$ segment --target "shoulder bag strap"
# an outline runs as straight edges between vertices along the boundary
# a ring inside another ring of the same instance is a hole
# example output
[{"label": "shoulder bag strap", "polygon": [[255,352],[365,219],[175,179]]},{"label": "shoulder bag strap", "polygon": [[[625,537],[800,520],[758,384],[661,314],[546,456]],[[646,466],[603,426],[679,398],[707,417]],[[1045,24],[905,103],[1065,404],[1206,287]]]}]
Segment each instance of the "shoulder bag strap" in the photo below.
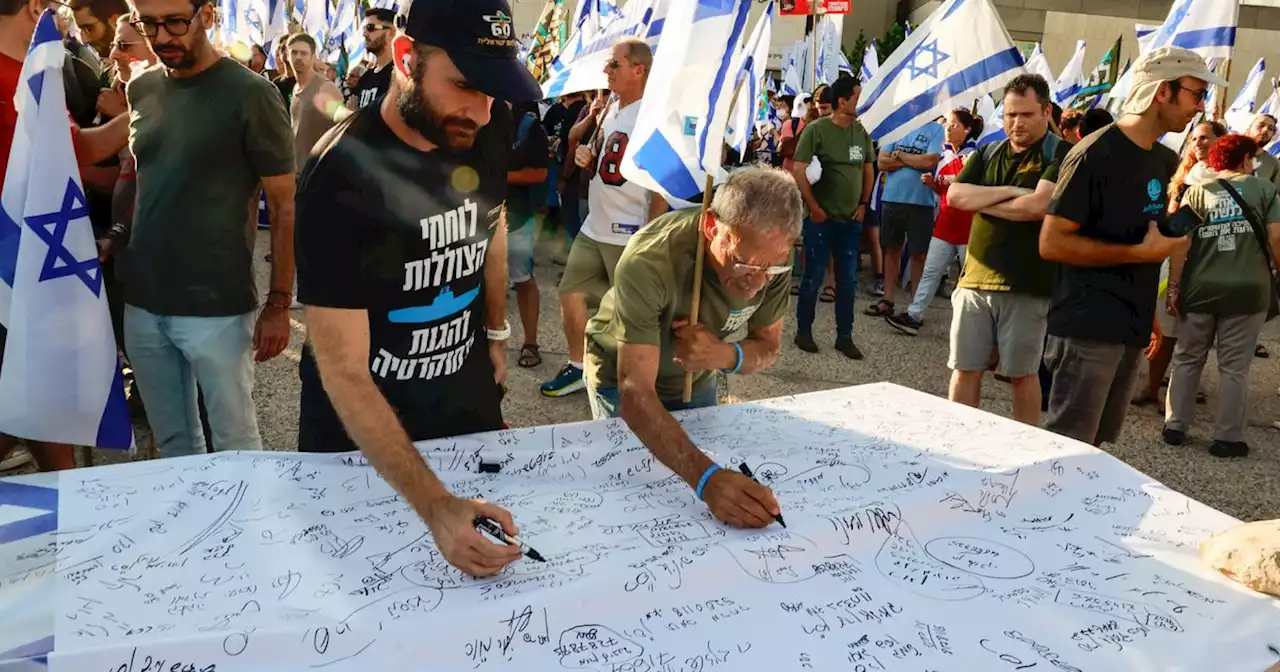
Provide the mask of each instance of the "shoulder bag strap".
[{"label": "shoulder bag strap", "polygon": [[1254,211],[1244,200],[1236,189],[1226,179],[1218,179],[1217,182],[1241,208],[1250,224],[1253,231],[1273,274],[1276,274],[1276,263],[1272,256],[1264,226],[1259,219]]}]

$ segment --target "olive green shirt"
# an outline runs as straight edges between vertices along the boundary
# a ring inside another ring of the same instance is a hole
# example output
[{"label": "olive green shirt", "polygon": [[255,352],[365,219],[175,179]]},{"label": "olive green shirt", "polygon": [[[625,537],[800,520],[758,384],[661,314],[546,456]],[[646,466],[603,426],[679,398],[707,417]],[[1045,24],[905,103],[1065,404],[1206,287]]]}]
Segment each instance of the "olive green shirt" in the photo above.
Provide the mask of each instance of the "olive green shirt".
[{"label": "olive green shirt", "polygon": [[130,240],[120,260],[125,302],[159,315],[215,317],[238,315],[252,311],[258,305],[252,265],[261,178],[293,174],[295,167],[293,134],[288,113],[274,84],[229,58],[223,58],[192,77],[174,78],[158,65],[132,78],[126,90],[130,111],[129,146],[136,160],[137,205]]},{"label": "olive green shirt", "polygon": [[[681,399],[685,370],[675,363],[672,322],[689,319],[700,212],[695,208],[671,212],[650,222],[631,238],[616,267],[613,286],[603,297],[598,311],[586,327],[587,348],[584,365],[589,376],[602,388],[617,387],[617,352],[619,343],[659,346],[661,351],[656,387],[659,398],[667,402]],[[757,296],[745,300],[729,293],[709,264],[703,273],[698,322],[723,342],[741,342],[750,331],[774,325],[788,310],[790,285],[789,274],[774,277]],[[695,387],[715,374],[711,370],[694,373]]]},{"label": "olive green shirt", "polygon": [[[1271,292],[1271,274],[1266,255],[1250,222],[1233,198],[1215,181],[1189,188],[1181,202],[1200,215],[1202,222],[1191,234],[1191,244],[1181,278],[1181,310],[1188,313],[1206,313],[1228,315],[1267,313]],[[1280,202],[1275,185],[1254,176],[1234,175],[1228,180],[1264,227],[1273,222],[1280,222]]]},{"label": "olive green shirt", "polygon": [[848,128],[838,126],[827,116],[805,125],[798,141],[794,159],[796,163],[810,163],[816,155],[823,171],[820,180],[812,185],[813,197],[830,218],[837,221],[852,221],[863,192],[864,166],[875,158],[870,137],[861,123],[854,119]]},{"label": "olive green shirt", "polygon": [[[1054,264],[1041,258],[1039,248],[1041,221],[1012,221],[978,212],[974,214],[964,267],[957,286],[966,289],[1024,294],[1047,298],[1052,294],[1055,271]],[[1043,139],[1021,153],[1014,153],[1008,140],[1001,141],[988,164],[984,159],[986,146],[980,147],[970,155],[955,182],[983,186],[1012,186],[1034,190],[1040,181],[1057,182],[1060,164],[1072,147],[1070,143],[1060,142],[1052,158],[1045,162]]]}]

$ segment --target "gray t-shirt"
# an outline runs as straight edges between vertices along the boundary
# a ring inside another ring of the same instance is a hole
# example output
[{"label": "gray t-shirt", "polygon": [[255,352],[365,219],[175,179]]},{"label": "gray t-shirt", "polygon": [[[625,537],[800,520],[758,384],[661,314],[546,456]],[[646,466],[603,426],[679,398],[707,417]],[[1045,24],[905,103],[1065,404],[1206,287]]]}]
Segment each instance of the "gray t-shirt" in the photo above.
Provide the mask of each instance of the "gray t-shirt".
[{"label": "gray t-shirt", "polygon": [[1280,189],[1280,161],[1265,150],[1260,150],[1255,156],[1255,175]]},{"label": "gray t-shirt", "polygon": [[293,139],[289,116],[274,84],[226,57],[191,78],[173,78],[160,66],[135,76],[126,89],[131,115],[129,144],[137,163],[137,204],[130,241],[121,260],[125,302],[156,314],[209,317],[238,315],[254,310],[258,301],[253,279],[252,256],[259,188],[262,178],[294,173]]}]

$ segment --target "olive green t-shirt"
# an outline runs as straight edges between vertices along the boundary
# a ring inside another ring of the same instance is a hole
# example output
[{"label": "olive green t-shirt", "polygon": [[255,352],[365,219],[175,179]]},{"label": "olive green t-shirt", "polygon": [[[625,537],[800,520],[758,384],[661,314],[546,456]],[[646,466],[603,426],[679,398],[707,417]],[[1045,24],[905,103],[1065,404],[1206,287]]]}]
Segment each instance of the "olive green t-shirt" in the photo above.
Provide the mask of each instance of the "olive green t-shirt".
[{"label": "olive green t-shirt", "polygon": [[[681,399],[685,372],[675,361],[671,322],[689,318],[700,210],[693,208],[668,213],[649,223],[631,238],[616,267],[613,286],[602,299],[599,309],[586,327],[587,349],[584,364],[589,375],[602,387],[615,387],[617,383],[617,350],[619,342],[660,346],[661,352],[656,387],[659,398],[667,402]],[[698,322],[723,342],[742,341],[750,331],[777,323],[788,309],[790,282],[787,274],[774,277],[756,297],[743,299],[729,293],[720,282],[714,270],[706,265],[703,275]],[[695,373],[695,386],[713,376],[712,370]]]},{"label": "olive green t-shirt", "polygon": [[172,78],[163,67],[154,67],[134,77],[126,89],[130,110],[129,146],[136,159],[137,204],[131,236],[120,262],[125,302],[159,315],[216,317],[237,315],[252,311],[258,303],[251,265],[261,179],[294,173],[294,143],[289,114],[275,85],[229,58],[223,58],[200,73],[188,78]]},{"label": "olive green t-shirt", "polygon": [[[1266,313],[1271,290],[1271,275],[1267,258],[1248,219],[1236,202],[1217,182],[1192,186],[1181,201],[1200,216],[1202,223],[1191,234],[1191,243],[1181,281],[1181,310],[1188,313],[1208,313],[1230,315]],[[1235,175],[1228,180],[1263,225],[1280,221],[1280,204],[1275,186],[1269,182],[1253,176]]]},{"label": "olive green t-shirt", "polygon": [[832,220],[851,221],[861,199],[865,166],[874,156],[870,137],[861,123],[855,120],[846,128],[838,126],[827,116],[805,125],[798,141],[794,159],[796,163],[810,163],[816,155],[822,167],[822,178],[812,186],[814,198]]},{"label": "olive green t-shirt", "polygon": [[[980,213],[974,213],[964,268],[957,286],[966,289],[1024,294],[1047,298],[1052,294],[1055,269],[1052,263],[1042,259],[1039,252],[1040,221],[1012,221]],[[1022,153],[1014,153],[1008,140],[1001,141],[989,163],[983,159],[986,146],[980,147],[970,155],[955,182],[983,186],[1012,186],[1034,190],[1041,180],[1057,182],[1060,164],[1072,147],[1067,141],[1060,142],[1052,158],[1046,163],[1043,145],[1047,135]]]}]

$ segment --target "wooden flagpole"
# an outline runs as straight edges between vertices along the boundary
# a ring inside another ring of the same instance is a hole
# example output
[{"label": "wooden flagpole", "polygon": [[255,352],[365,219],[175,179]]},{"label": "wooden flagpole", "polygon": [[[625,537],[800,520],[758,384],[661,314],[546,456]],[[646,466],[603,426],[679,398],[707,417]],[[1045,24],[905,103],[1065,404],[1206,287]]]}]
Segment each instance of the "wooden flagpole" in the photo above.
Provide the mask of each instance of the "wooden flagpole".
[{"label": "wooden flagpole", "polygon": [[[704,269],[704,259],[706,252],[706,238],[705,229],[714,186],[714,176],[716,171],[708,170],[704,185],[695,256],[694,277],[689,319],[689,325],[697,325],[699,318],[702,280]],[[693,371],[686,371],[682,399],[683,403],[689,403],[692,397]],[[728,107],[730,116],[747,78],[741,77],[736,85]],[[723,141],[720,150],[723,157]]]}]

